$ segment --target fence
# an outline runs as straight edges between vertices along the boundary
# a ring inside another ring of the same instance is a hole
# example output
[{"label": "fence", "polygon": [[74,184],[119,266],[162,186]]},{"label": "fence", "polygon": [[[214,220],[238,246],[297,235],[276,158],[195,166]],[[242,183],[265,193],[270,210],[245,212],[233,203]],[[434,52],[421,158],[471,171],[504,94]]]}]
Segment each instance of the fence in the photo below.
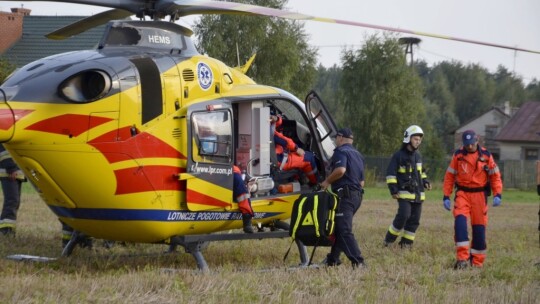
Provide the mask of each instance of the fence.
[{"label": "fence", "polygon": [[[504,161],[497,161],[503,180],[504,188],[513,188],[523,190],[530,190],[536,188],[536,160],[506,160]],[[382,183],[386,183],[386,169],[390,160],[390,157],[371,157],[369,156],[365,158],[366,175],[367,182]],[[423,165],[429,178],[433,182],[442,182],[450,160],[441,160],[423,159]]]}]

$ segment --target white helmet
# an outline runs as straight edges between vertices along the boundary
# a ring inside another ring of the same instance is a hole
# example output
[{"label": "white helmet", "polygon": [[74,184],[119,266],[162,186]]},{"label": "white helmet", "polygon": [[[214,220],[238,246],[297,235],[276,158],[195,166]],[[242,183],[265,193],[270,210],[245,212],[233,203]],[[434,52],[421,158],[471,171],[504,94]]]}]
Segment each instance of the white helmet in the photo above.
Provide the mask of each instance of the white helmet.
[{"label": "white helmet", "polygon": [[416,135],[424,136],[423,130],[418,126],[416,125],[411,125],[405,130],[404,134],[403,143],[409,143],[410,141],[411,136]]}]

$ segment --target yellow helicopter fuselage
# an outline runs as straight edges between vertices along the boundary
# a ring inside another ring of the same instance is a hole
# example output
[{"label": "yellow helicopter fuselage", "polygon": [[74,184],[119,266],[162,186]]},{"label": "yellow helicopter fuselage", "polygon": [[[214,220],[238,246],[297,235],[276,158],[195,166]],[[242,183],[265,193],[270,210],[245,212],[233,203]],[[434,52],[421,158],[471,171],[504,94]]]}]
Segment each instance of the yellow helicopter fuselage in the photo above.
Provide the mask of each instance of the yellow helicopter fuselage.
[{"label": "yellow helicopter fuselage", "polygon": [[[238,165],[257,180],[258,190],[252,193],[252,206],[255,213],[254,222],[265,225],[290,218],[293,203],[300,193],[311,189],[300,181],[293,193],[275,193],[279,182],[272,174],[270,132],[268,118],[270,106],[289,112],[303,143],[317,152],[321,166],[320,174],[324,176],[324,163],[328,160],[332,145],[320,130],[315,132],[320,123],[312,122],[298,99],[279,89],[258,85],[240,71],[229,67],[217,60],[197,54],[190,41],[173,26],[159,22],[114,22],[108,29],[98,49],[57,55],[29,64],[10,77],[0,88],[0,139],[45,202],[61,221],[76,230],[97,238],[134,242],[165,242],[173,236],[209,233],[242,227],[241,215],[232,193],[233,165]],[[112,35],[124,35],[122,43],[108,41]],[[134,31],[139,37],[134,48],[129,46]]]}]

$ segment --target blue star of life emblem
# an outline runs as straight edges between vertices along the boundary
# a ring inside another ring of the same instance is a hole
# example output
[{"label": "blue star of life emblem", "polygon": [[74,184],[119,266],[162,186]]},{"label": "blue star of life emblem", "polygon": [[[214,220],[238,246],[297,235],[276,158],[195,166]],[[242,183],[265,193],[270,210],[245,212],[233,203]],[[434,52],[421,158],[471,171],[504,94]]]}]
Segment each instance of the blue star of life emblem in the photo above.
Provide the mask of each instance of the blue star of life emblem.
[{"label": "blue star of life emblem", "polygon": [[200,62],[202,63],[198,63],[197,67],[197,71],[199,84],[202,89],[206,91],[207,90],[212,86],[213,80],[213,75],[212,71],[208,65],[204,63]]}]

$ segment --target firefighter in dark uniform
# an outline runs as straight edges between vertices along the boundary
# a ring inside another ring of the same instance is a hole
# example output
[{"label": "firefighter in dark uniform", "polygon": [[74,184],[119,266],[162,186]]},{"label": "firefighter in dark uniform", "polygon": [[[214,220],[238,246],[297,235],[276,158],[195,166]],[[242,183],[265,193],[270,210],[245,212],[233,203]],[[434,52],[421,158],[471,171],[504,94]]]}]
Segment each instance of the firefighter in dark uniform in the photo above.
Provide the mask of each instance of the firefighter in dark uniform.
[{"label": "firefighter in dark uniform", "polygon": [[324,263],[329,266],[339,265],[341,263],[339,258],[342,251],[344,252],[354,268],[365,266],[364,259],[361,254],[361,252],[352,230],[353,222],[353,217],[360,207],[362,202],[364,181],[364,171],[363,156],[352,146],[353,140],[353,134],[350,128],[344,128],[339,130],[336,136],[336,141],[337,147],[334,151],[331,162],[332,170],[330,174],[320,185],[324,191],[330,186],[332,191],[338,195],[339,201],[335,219],[335,241],[330,252],[327,256]]},{"label": "firefighter in dark uniform", "polygon": [[0,177],[4,198],[3,206],[0,218],[0,231],[2,235],[14,236],[15,234],[17,215],[20,206],[21,190],[22,182],[26,180],[24,174],[15,163],[8,152],[1,144],[0,146]]},{"label": "firefighter in dark uniform", "polygon": [[388,166],[386,179],[392,198],[397,199],[398,205],[398,211],[386,234],[383,245],[387,246],[395,242],[397,238],[401,236],[399,244],[401,248],[410,248],[414,242],[416,230],[419,226],[422,209],[422,203],[425,199],[424,189],[430,190],[431,186],[424,171],[420,154],[417,150],[422,142],[423,135],[423,131],[418,125],[411,125],[405,132],[401,149],[394,153]]}]

